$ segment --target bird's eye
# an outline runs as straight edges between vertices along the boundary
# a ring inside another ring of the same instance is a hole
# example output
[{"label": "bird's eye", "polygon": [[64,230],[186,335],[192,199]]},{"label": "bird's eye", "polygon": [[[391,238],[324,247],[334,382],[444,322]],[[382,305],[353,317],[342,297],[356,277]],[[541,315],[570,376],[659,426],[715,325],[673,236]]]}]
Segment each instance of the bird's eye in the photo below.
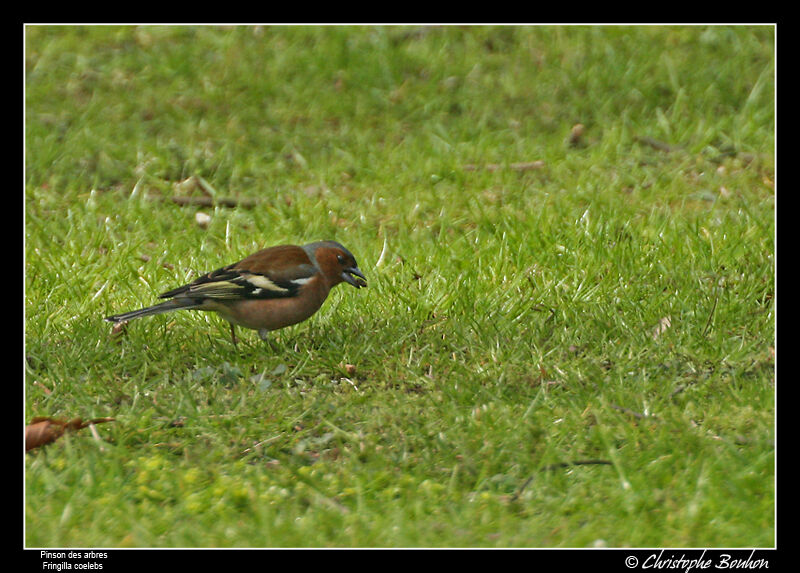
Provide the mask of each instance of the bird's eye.
[{"label": "bird's eye", "polygon": [[337,255],[337,259],[339,263],[343,265],[345,262],[345,258],[341,255]]}]

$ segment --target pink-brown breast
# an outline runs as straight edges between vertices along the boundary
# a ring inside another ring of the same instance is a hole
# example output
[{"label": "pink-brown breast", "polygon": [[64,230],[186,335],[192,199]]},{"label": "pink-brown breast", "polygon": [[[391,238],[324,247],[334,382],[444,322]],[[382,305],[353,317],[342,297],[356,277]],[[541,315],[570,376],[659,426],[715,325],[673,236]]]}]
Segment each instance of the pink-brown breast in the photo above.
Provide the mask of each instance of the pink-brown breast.
[{"label": "pink-brown breast", "polygon": [[217,311],[222,317],[236,325],[255,330],[276,330],[302,322],[312,316],[322,305],[327,297],[330,290],[328,286],[319,282],[321,278],[317,276],[302,287],[297,296],[288,298],[264,299],[245,299],[237,301],[233,304],[224,304],[220,301],[208,300],[204,306],[208,310]]}]

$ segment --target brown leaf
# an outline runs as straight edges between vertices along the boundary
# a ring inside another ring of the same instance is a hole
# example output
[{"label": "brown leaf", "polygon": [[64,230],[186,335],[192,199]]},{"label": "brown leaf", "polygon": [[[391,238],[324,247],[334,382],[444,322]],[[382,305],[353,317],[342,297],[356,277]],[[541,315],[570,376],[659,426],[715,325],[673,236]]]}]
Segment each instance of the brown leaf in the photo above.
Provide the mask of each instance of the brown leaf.
[{"label": "brown leaf", "polygon": [[573,147],[577,147],[581,146],[585,143],[583,138],[585,131],[585,126],[580,123],[574,125],[571,129],[570,134],[567,141],[569,146]]},{"label": "brown leaf", "polygon": [[26,452],[38,447],[48,444],[58,439],[67,431],[76,431],[87,427],[91,425],[96,424],[113,421],[115,419],[110,417],[102,418],[96,418],[88,421],[84,421],[80,418],[75,418],[71,420],[66,420],[48,417],[34,417],[26,428],[25,440],[26,444]]},{"label": "brown leaf", "polygon": [[110,338],[114,339],[123,336],[126,332],[127,321],[121,321],[113,324],[111,332]]}]

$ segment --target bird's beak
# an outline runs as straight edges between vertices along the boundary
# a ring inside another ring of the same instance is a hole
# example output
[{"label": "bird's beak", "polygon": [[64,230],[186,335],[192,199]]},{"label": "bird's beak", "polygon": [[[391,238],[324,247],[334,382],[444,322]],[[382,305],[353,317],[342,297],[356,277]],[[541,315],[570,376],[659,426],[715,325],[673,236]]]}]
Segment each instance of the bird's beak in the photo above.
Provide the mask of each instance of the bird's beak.
[{"label": "bird's beak", "polygon": [[366,287],[367,285],[365,278],[362,272],[356,267],[349,267],[344,269],[343,270],[342,275],[343,280],[348,283],[357,288]]}]

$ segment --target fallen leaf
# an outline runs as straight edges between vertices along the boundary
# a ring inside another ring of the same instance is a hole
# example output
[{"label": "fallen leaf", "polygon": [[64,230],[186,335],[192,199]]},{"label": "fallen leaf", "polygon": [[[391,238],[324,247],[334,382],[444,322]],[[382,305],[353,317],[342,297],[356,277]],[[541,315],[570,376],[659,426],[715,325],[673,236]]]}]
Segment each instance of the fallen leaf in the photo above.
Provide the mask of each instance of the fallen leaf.
[{"label": "fallen leaf", "polygon": [[583,146],[584,144],[583,136],[585,132],[585,126],[580,123],[574,125],[571,129],[570,134],[567,141],[568,145],[572,147],[576,147]]},{"label": "fallen leaf", "polygon": [[110,417],[102,418],[96,418],[88,421],[84,421],[80,418],[75,418],[71,420],[66,420],[47,417],[34,417],[29,425],[26,426],[25,440],[26,444],[26,452],[38,447],[48,444],[58,439],[67,431],[76,431],[90,426],[96,424],[113,421],[115,419]]},{"label": "fallen leaf", "polygon": [[122,321],[113,324],[110,337],[112,340],[117,339],[125,334],[126,332],[127,321]]}]

